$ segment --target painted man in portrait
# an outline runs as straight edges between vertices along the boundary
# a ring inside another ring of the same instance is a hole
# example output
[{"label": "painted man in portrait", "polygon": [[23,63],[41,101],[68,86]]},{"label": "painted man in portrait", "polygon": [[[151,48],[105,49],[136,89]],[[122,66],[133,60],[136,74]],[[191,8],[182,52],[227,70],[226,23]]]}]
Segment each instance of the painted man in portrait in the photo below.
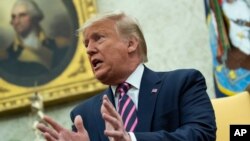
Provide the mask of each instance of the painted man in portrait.
[{"label": "painted man in portrait", "polygon": [[3,69],[11,74],[24,76],[35,76],[44,74],[48,74],[53,67],[55,67],[58,58],[56,54],[58,50],[57,46],[54,40],[48,37],[47,37],[40,24],[44,17],[43,13],[36,3],[32,0],[17,0],[13,6],[11,12],[11,19],[10,23],[15,31],[15,37],[11,45],[7,48],[5,58],[2,57],[0,64]]}]

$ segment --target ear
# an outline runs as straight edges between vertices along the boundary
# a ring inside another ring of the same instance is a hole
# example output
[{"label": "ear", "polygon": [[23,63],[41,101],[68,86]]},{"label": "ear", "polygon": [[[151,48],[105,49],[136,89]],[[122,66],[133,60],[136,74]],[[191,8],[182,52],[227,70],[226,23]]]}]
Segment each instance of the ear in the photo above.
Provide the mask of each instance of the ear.
[{"label": "ear", "polygon": [[128,52],[130,53],[136,51],[139,46],[139,40],[135,37],[130,37],[128,41]]}]

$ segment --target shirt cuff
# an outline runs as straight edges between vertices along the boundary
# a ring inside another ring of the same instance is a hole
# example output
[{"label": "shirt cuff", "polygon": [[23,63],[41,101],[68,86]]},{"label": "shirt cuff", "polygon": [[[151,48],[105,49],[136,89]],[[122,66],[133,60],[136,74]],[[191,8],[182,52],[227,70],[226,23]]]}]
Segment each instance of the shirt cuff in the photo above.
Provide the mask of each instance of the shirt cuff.
[{"label": "shirt cuff", "polygon": [[137,140],[133,132],[128,132],[129,136],[130,134],[131,141],[137,141]]}]

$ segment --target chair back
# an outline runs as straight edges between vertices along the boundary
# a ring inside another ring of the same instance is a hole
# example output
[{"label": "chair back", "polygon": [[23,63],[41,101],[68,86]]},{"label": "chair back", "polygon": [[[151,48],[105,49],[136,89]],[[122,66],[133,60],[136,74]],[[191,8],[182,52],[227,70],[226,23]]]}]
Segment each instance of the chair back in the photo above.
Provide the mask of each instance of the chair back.
[{"label": "chair back", "polygon": [[215,113],[217,128],[217,137],[216,141],[229,141],[230,135],[230,125],[237,124],[250,124],[250,94],[247,92],[243,92],[232,96],[220,98],[216,98],[211,100]]}]

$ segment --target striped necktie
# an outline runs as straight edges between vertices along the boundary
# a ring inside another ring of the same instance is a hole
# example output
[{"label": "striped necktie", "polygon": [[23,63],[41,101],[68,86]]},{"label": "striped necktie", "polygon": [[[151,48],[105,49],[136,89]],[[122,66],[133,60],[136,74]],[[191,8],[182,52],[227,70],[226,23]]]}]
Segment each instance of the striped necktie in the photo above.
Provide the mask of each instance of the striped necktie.
[{"label": "striped necktie", "polygon": [[127,131],[133,132],[138,122],[137,116],[136,113],[136,107],[134,103],[131,98],[127,95],[127,91],[130,89],[131,85],[125,82],[119,84],[117,88],[117,92],[121,95],[119,95],[118,106],[118,112],[121,116],[124,124],[124,129]]}]

